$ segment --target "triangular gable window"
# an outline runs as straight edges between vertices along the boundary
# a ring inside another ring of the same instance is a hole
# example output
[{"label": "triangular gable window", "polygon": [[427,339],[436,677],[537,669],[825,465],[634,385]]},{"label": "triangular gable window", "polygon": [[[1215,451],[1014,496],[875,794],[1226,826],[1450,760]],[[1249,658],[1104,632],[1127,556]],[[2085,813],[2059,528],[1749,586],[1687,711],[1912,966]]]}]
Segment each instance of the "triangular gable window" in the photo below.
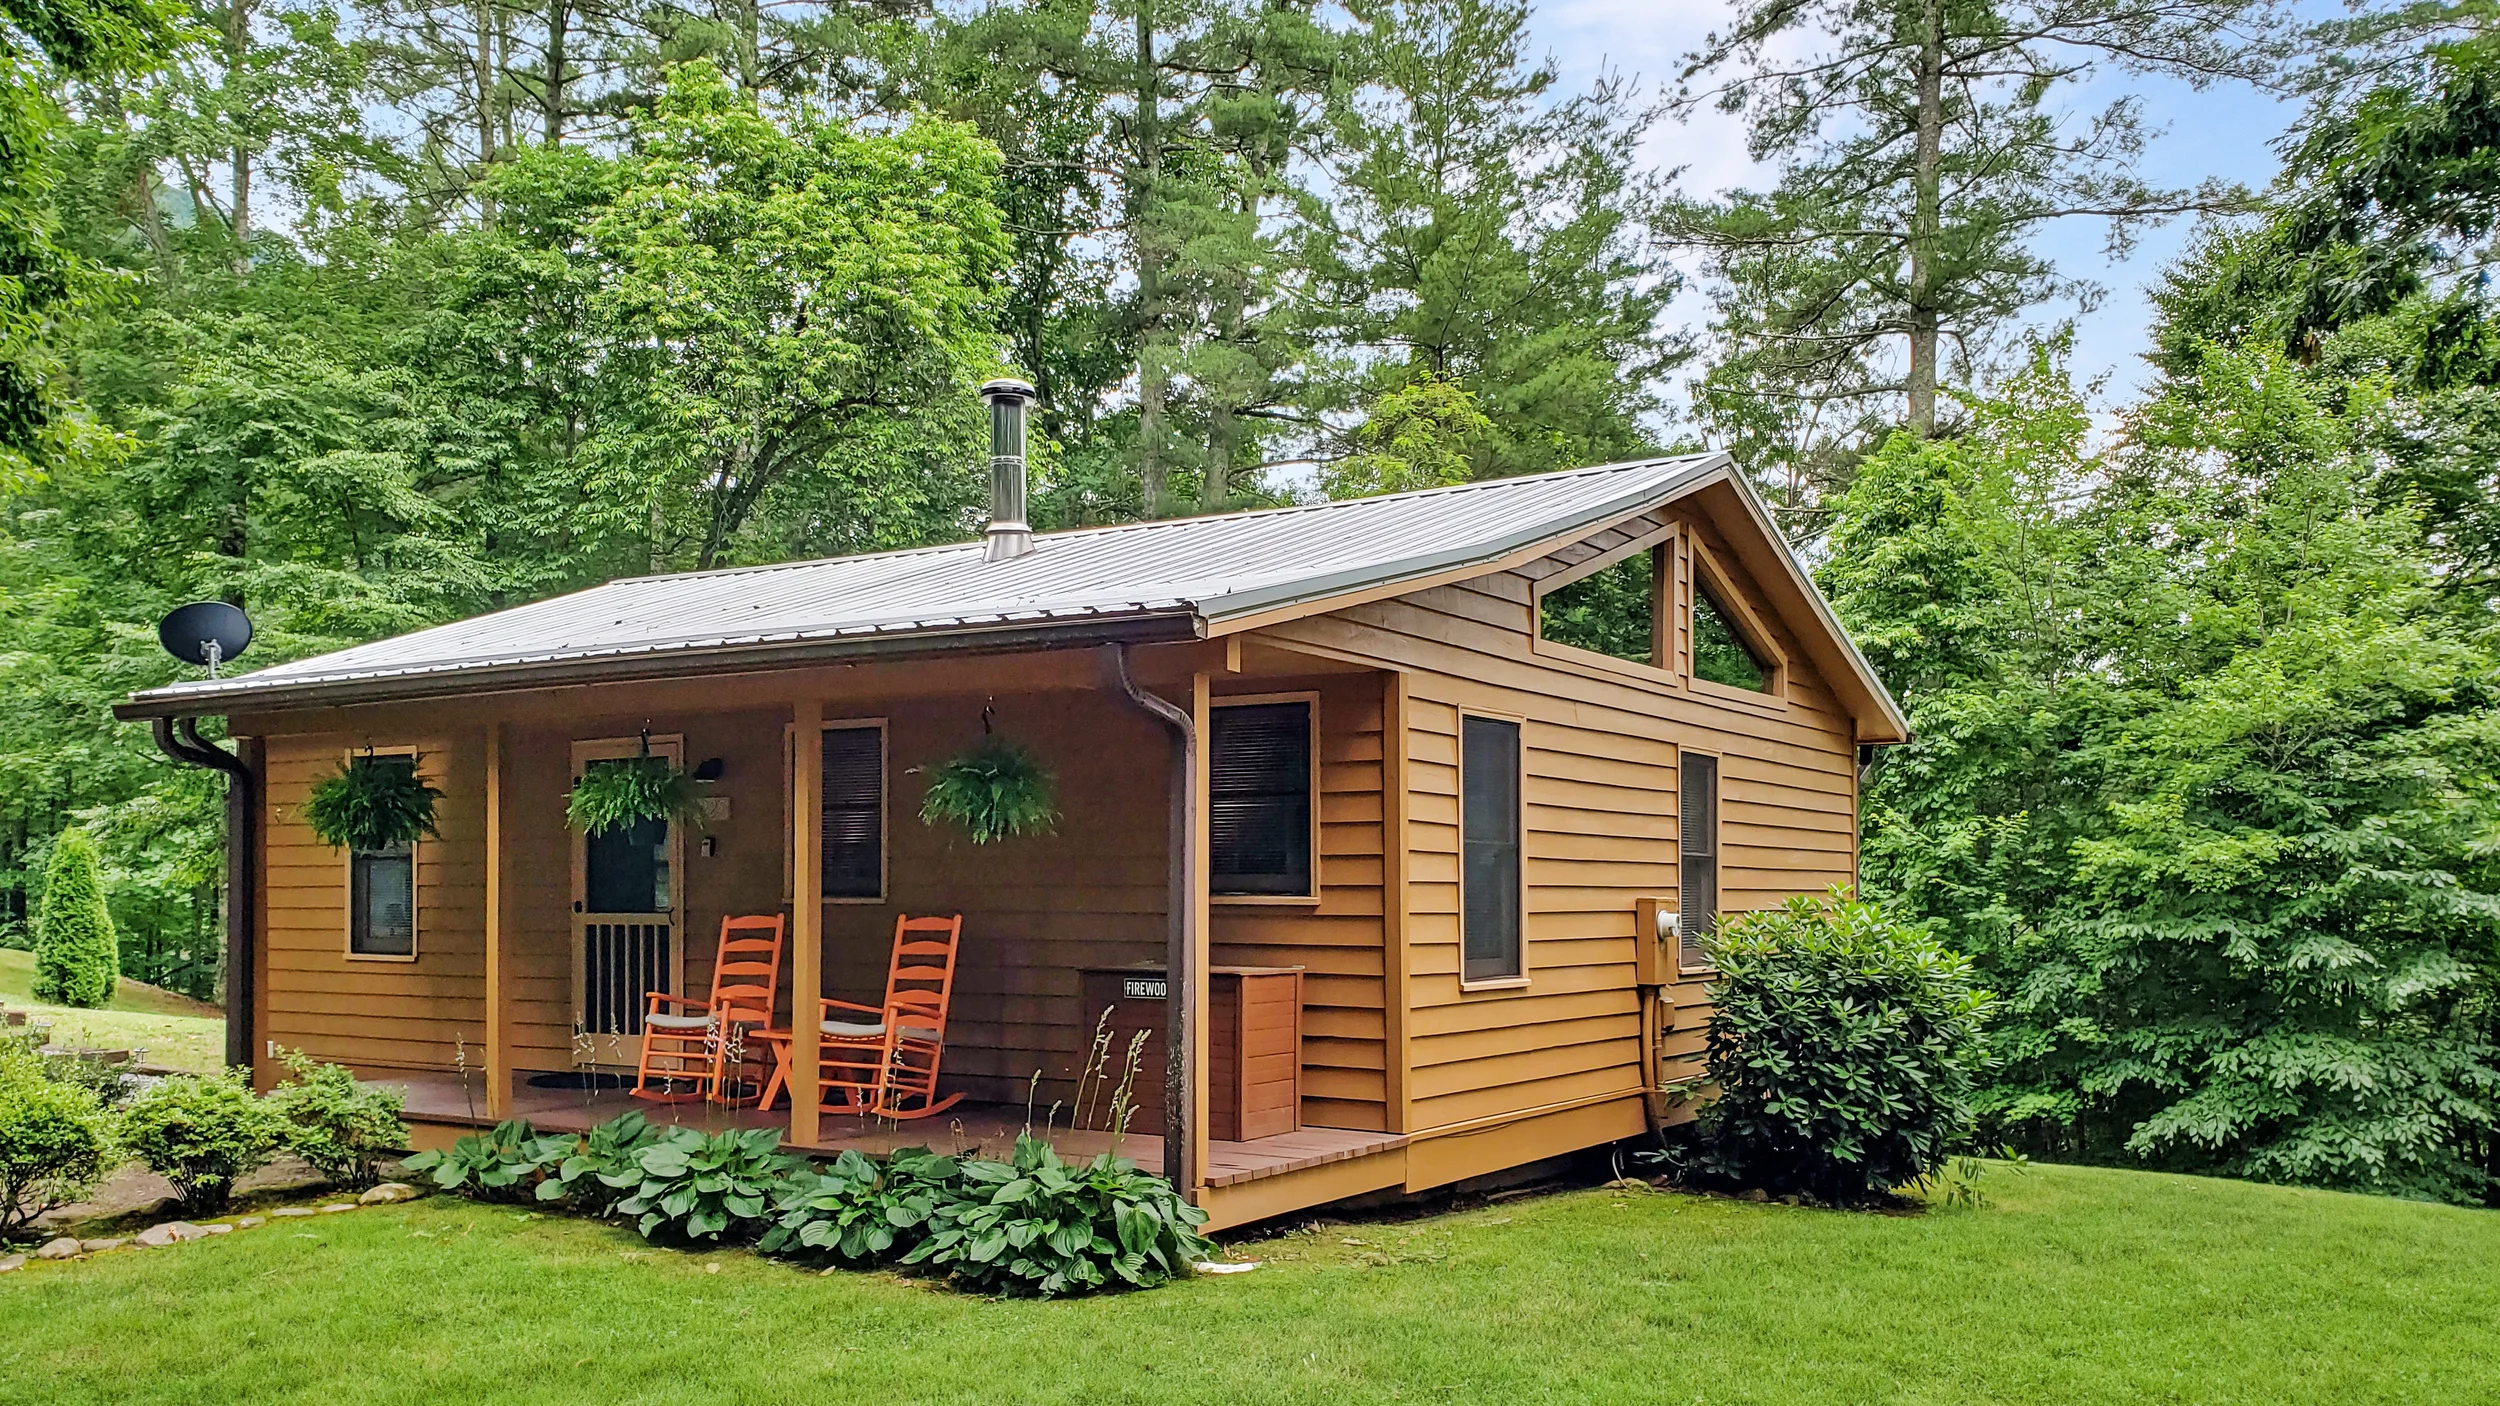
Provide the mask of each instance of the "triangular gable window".
[{"label": "triangular gable window", "polygon": [[1734,688],[1758,692],[1772,691],[1775,668],[1738,625],[1739,613],[1729,607],[1706,578],[1697,579],[1692,607],[1692,665],[1694,677]]},{"label": "triangular gable window", "polygon": [[1655,548],[1630,556],[1546,593],[1539,602],[1538,625],[1542,639],[1642,664],[1656,664],[1658,586]]}]

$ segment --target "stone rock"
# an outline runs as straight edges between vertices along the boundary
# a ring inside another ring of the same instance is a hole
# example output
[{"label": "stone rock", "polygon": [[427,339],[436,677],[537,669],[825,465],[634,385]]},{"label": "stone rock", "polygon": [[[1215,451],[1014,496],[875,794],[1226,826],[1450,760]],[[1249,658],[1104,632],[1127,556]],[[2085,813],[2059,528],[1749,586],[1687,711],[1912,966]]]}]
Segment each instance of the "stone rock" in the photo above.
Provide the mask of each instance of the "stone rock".
[{"label": "stone rock", "polygon": [[134,1243],[141,1247],[152,1248],[160,1248],[170,1246],[178,1242],[171,1223],[151,1227],[138,1233],[134,1238]]},{"label": "stone rock", "polygon": [[1746,1192],[1743,1199],[1757,1203],[1765,1203],[1770,1199],[1766,1190],[1762,1188],[1753,1188]]},{"label": "stone rock", "polygon": [[187,1242],[205,1238],[210,1232],[201,1226],[185,1221],[170,1222],[169,1227],[177,1241]]},{"label": "stone rock", "polygon": [[122,1238],[107,1238],[81,1241],[81,1248],[83,1252],[90,1255],[102,1253],[120,1248],[128,1242]]},{"label": "stone rock", "polygon": [[62,1236],[43,1244],[36,1253],[36,1257],[43,1260],[64,1260],[76,1257],[83,1252],[81,1242],[74,1237]]},{"label": "stone rock", "polygon": [[235,1228],[232,1224],[214,1223],[199,1228],[207,1235],[213,1236],[229,1234]]},{"label": "stone rock", "polygon": [[365,1191],[358,1199],[360,1204],[367,1205],[385,1204],[409,1201],[417,1198],[419,1194],[416,1188],[406,1183],[396,1182],[384,1182]]},{"label": "stone rock", "polygon": [[319,1214],[332,1214],[352,1211],[358,1208],[356,1203],[347,1202],[325,1205],[319,1208]]},{"label": "stone rock", "polygon": [[310,1217],[319,1213],[312,1207],[284,1207],[275,1210],[270,1214],[274,1217],[294,1218],[299,1217]]},{"label": "stone rock", "polygon": [[241,1217],[235,1224],[238,1229],[251,1229],[266,1223],[266,1217],[253,1215]]},{"label": "stone rock", "polygon": [[27,1257],[22,1254],[15,1254],[0,1258],[0,1273],[7,1273],[17,1271],[25,1265]]}]

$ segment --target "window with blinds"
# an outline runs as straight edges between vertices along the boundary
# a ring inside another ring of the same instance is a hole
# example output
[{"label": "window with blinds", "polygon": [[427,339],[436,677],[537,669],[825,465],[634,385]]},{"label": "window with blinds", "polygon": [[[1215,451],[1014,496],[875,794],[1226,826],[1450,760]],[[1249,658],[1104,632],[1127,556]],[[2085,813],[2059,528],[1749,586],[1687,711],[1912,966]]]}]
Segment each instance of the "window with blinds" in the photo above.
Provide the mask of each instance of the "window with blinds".
[{"label": "window with blinds", "polygon": [[823,893],[826,898],[882,898],[884,889],[885,787],[884,729],[872,725],[831,727],[822,732],[821,866]]},{"label": "window with blinds", "polygon": [[1463,937],[1463,978],[1471,982],[1517,978],[1525,973],[1522,959],[1521,790],[1522,755],[1518,722],[1470,716],[1462,718],[1461,783],[1464,794],[1461,814]]},{"label": "window with blinds", "polygon": [[1221,896],[1314,896],[1312,761],[1312,705],[1305,701],[1220,706],[1210,709],[1208,754],[1211,893]]},{"label": "window with blinds", "polygon": [[1678,901],[1681,966],[1686,970],[1708,970],[1712,964],[1701,941],[1713,932],[1719,905],[1718,816],[1719,788],[1716,756],[1681,752],[1679,775],[1680,808]]}]

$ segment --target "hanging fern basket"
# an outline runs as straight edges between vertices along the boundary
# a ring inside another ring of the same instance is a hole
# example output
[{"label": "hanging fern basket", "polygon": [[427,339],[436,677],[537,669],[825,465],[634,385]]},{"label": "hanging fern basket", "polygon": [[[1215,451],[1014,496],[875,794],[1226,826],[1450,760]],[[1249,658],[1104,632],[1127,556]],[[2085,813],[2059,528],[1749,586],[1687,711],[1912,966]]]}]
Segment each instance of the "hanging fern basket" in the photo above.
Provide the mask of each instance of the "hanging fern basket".
[{"label": "hanging fern basket", "polygon": [[323,843],[361,853],[376,853],[411,844],[421,837],[439,837],[435,808],[443,793],[419,777],[415,758],[403,756],[377,757],[371,754],[353,759],[314,785],[305,812],[308,823]]},{"label": "hanging fern basket", "polygon": [[699,822],[702,817],[702,791],[694,778],[665,758],[647,753],[633,757],[588,763],[569,796],[566,815],[569,827],[580,833],[594,835],[648,821]]},{"label": "hanging fern basket", "polygon": [[928,826],[955,828],[976,844],[993,844],[1015,836],[1055,834],[1059,816],[1055,806],[1056,780],[1028,749],[1002,736],[986,735],[975,747],[935,770],[921,809],[921,818]]}]

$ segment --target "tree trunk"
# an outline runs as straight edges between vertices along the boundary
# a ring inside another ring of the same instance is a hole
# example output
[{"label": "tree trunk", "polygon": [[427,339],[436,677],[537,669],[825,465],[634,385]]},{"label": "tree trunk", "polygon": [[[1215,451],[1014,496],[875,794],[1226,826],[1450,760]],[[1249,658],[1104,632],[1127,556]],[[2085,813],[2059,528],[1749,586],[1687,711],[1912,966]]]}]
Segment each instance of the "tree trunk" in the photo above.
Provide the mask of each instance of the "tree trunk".
[{"label": "tree trunk", "polygon": [[[234,270],[239,276],[248,269],[248,243],[251,232],[250,204],[253,169],[253,151],[244,141],[238,140],[230,150],[229,230],[234,242]],[[230,0],[225,12],[225,40],[228,83],[236,83],[247,66],[250,42],[251,0]]]},{"label": "tree trunk", "polygon": [[568,0],[548,0],[545,16],[546,35],[542,89],[542,142],[548,149],[560,145],[565,117],[564,98],[566,79],[567,44],[572,13]]},{"label": "tree trunk", "polygon": [[1161,149],[1160,73],[1155,51],[1153,7],[1140,2],[1135,15],[1136,165],[1131,183],[1128,221],[1137,261],[1141,323],[1138,358],[1140,422],[1139,427],[1139,461],[1144,511],[1149,518],[1169,515],[1169,468],[1165,447],[1170,361],[1164,342],[1163,248],[1157,210]]},{"label": "tree trunk", "polygon": [[[492,4],[480,3],[474,11],[476,27],[473,67],[477,105],[474,116],[478,155],[478,173],[481,178],[491,167],[497,154],[495,101],[497,78],[493,47],[494,26]],[[491,227],[496,216],[491,195],[480,194],[481,222]]]},{"label": "tree trunk", "polygon": [[1909,353],[1907,388],[1909,429],[1923,439],[1934,432],[1938,381],[1939,325],[1935,283],[1935,265],[1941,222],[1942,71],[1944,59],[1943,0],[1920,0],[1920,45],[1917,58],[1914,199],[1910,236],[1910,271],[1907,302]]}]

